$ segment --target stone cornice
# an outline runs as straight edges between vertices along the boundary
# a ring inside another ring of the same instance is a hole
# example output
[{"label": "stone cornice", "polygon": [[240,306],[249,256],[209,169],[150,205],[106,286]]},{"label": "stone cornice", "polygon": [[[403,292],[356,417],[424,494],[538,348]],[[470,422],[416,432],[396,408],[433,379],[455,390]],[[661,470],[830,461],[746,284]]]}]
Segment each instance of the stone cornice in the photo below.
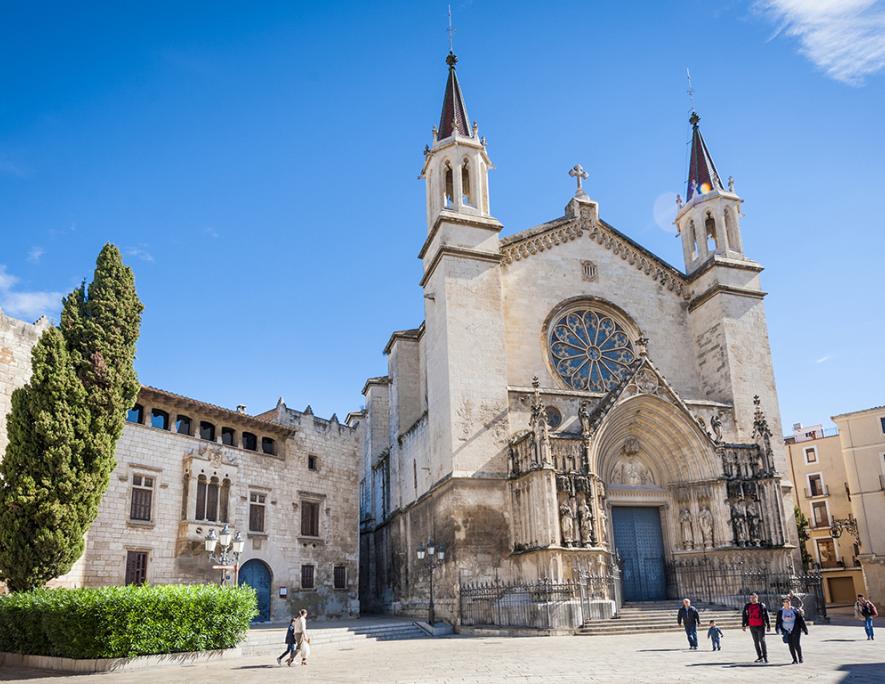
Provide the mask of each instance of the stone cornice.
[{"label": "stone cornice", "polygon": [[743,261],[724,257],[714,254],[709,258],[696,270],[687,276],[687,280],[691,282],[695,280],[715,266],[732,268],[746,270],[754,272],[760,272],[765,269],[759,264],[750,260]]},{"label": "stone cornice", "polygon": [[442,223],[450,223],[459,225],[463,225],[498,233],[503,229],[503,225],[494,218],[469,215],[464,215],[449,211],[443,209],[437,217],[432,226],[424,243],[419,251],[418,258],[423,259],[438,231]]},{"label": "stone cornice", "polygon": [[587,236],[649,276],[663,287],[686,300],[689,295],[686,278],[682,272],[601,220],[591,224],[576,218],[569,220],[557,220],[510,237],[502,242],[503,263],[507,265],[550,249],[557,245],[578,239],[586,231]]},{"label": "stone cornice", "polygon": [[437,252],[419,283],[421,287],[425,286],[443,257],[448,256],[487,262],[500,263],[502,259],[502,255],[493,253],[463,248],[445,246],[441,246]]},{"label": "stone cornice", "polygon": [[728,294],[753,298],[762,299],[768,294],[763,291],[752,289],[735,287],[716,283],[699,295],[696,296],[690,300],[688,307],[689,312],[693,311],[717,294]]},{"label": "stone cornice", "polygon": [[405,330],[395,331],[393,332],[383,350],[383,354],[389,354],[395,341],[399,339],[408,339],[419,340],[424,331],[424,325],[423,321],[418,328]]}]

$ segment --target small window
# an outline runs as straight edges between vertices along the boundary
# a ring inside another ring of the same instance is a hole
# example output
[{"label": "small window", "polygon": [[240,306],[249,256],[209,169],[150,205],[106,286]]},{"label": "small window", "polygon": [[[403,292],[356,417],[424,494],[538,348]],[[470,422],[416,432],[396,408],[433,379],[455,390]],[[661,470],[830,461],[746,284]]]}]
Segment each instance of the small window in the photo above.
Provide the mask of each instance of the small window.
[{"label": "small window", "polygon": [[229,499],[231,483],[229,479],[225,478],[222,483],[220,493],[220,499],[219,503],[220,509],[220,522],[229,523]]},{"label": "small window", "polygon": [[242,447],[245,449],[255,451],[257,450],[257,437],[253,433],[247,432],[242,432]]},{"label": "small window", "polygon": [[272,438],[266,437],[262,437],[261,442],[261,449],[263,453],[272,455],[275,454],[275,442]]},{"label": "small window", "polygon": [[227,427],[222,427],[221,431],[222,441],[224,445],[232,446],[236,446],[236,440],[235,433],[234,429]]},{"label": "small window", "polygon": [[301,565],[301,585],[302,589],[311,589],[315,588],[315,566],[311,565]]},{"label": "small window", "polygon": [[810,447],[805,449],[805,463],[808,464],[817,463],[817,453],[816,448]]},{"label": "small window", "polygon": [[154,484],[154,477],[136,474],[132,478],[132,483],[130,507],[130,519],[138,521],[151,521],[152,499]]},{"label": "small window", "polygon": [[445,177],[444,200],[443,198],[444,207],[451,207],[454,202],[454,186],[452,169],[448,162],[445,165]]},{"label": "small window", "polygon": [[317,456],[310,454],[312,455],[308,455],[307,464],[309,470],[314,471],[318,471],[318,461]]},{"label": "small window", "polygon": [[885,433],[885,416],[884,416],[880,418],[880,425],[881,423],[882,432]]},{"label": "small window", "polygon": [[809,475],[808,481],[809,483],[809,496],[821,496],[825,495],[825,489],[822,477],[820,474]]},{"label": "small window", "polygon": [[205,421],[200,421],[200,437],[201,439],[214,442],[216,438],[215,435],[216,430],[215,425],[209,422]]},{"label": "small window", "polygon": [[342,590],[346,588],[346,579],[347,575],[346,570],[346,566],[342,565],[336,565],[334,568],[333,582],[334,580],[334,589]]},{"label": "small window", "polygon": [[178,415],[176,419],[176,432],[180,434],[191,435],[191,420],[188,416]]},{"label": "small window", "polygon": [[249,522],[249,531],[254,532],[261,533],[265,532],[265,521],[266,493],[250,492],[250,499]]},{"label": "small window", "polygon": [[417,494],[418,485],[417,480],[417,466],[416,461],[417,460],[413,459],[413,486],[416,493]]},{"label": "small window", "polygon": [[469,160],[464,159],[461,169],[462,199],[462,204],[470,206],[471,204],[471,190],[469,166]]},{"label": "small window", "polygon": [[126,559],[125,580],[125,585],[140,585],[146,583],[147,557],[147,552],[141,551],[128,551]]},{"label": "small window", "polygon": [[144,410],[143,405],[137,404],[127,411],[127,416],[126,418],[127,422],[133,423],[142,424],[144,419]]},{"label": "small window", "polygon": [[153,409],[151,417],[151,426],[158,429],[167,430],[169,429],[169,417],[168,413],[160,409]]},{"label": "small window", "polygon": [[817,502],[812,505],[814,527],[818,528],[829,527],[829,518],[826,503],[822,502]]},{"label": "small window", "polygon": [[319,511],[320,505],[318,502],[302,501],[301,508],[302,512],[301,517],[301,532],[302,536],[319,537]]},{"label": "small window", "polygon": [[548,406],[546,409],[546,418],[548,426],[555,429],[561,425],[562,421],[562,414],[555,406]]},{"label": "small window", "polygon": [[207,478],[202,474],[198,477],[197,486],[197,490],[195,516],[196,520],[206,520],[206,506],[207,484]]}]

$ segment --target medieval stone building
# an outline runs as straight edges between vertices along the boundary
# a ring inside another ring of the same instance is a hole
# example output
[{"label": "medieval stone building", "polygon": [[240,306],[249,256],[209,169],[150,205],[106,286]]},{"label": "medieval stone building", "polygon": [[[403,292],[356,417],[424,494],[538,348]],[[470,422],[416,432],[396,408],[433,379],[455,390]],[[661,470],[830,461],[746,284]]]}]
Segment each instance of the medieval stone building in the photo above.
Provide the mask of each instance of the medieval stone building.
[{"label": "medieval stone building", "polygon": [[713,568],[734,566],[791,572],[796,542],[792,491],[782,443],[769,437],[781,431],[758,265],[743,253],[740,203],[731,179],[722,183],[694,116],[686,199],[679,199],[676,223],[684,249],[685,272],[668,264],[601,219],[598,202],[582,190],[583,168],[573,168],[579,189],[558,219],[504,237],[491,209],[488,174],[492,164],[486,142],[469,118],[456,73],[456,57],[450,53],[442,114],[424,155],[427,233],[420,251],[425,319],[417,328],[394,332],[385,348],[389,372],[365,382],[366,409],[359,417],[364,461],[361,486],[361,596],[364,608],[413,613],[426,606],[431,572],[415,551],[429,540],[445,547],[445,559],[434,572],[438,613],[457,618],[456,589],[464,581],[571,577],[621,564],[625,600],[652,600],[667,596],[666,578],[702,559]]}]

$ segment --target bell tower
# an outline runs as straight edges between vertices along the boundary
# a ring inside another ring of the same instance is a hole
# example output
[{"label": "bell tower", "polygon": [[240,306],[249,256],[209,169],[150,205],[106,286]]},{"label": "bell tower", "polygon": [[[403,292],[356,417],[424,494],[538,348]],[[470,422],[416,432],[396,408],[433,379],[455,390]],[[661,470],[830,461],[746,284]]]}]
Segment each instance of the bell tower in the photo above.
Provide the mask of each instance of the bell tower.
[{"label": "bell tower", "polygon": [[727,186],[723,185],[699,128],[700,117],[693,111],[690,118],[692,129],[691,151],[685,203],[677,197],[678,211],[675,222],[682,240],[686,273],[691,274],[714,254],[737,259],[744,259],[740,228],[740,205],[743,201],[734,191],[733,179],[729,178]]}]

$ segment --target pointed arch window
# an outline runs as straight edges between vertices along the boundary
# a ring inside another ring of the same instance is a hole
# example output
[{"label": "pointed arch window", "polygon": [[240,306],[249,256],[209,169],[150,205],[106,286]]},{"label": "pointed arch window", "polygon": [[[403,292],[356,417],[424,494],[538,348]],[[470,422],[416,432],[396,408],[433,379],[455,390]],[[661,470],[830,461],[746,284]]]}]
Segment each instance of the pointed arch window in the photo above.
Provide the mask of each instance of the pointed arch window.
[{"label": "pointed arch window", "polygon": [[705,242],[708,252],[714,252],[719,250],[719,242],[716,233],[716,224],[715,220],[711,214],[708,212],[705,221]]},{"label": "pointed arch window", "polygon": [[735,215],[730,208],[725,208],[725,223],[726,233],[729,249],[737,251],[740,251],[739,243],[737,235],[737,228]]},{"label": "pointed arch window", "polygon": [[444,191],[444,206],[448,208],[454,205],[454,188],[453,171],[451,165],[446,161],[444,168],[444,180],[445,184]]},{"label": "pointed arch window", "polygon": [[691,253],[691,259],[697,258],[699,252],[697,234],[695,223],[692,219],[689,224],[689,237]]},{"label": "pointed arch window", "polygon": [[461,181],[462,203],[465,205],[472,206],[473,204],[471,200],[473,196],[471,190],[469,164],[469,160],[465,158],[462,163],[461,168]]}]

